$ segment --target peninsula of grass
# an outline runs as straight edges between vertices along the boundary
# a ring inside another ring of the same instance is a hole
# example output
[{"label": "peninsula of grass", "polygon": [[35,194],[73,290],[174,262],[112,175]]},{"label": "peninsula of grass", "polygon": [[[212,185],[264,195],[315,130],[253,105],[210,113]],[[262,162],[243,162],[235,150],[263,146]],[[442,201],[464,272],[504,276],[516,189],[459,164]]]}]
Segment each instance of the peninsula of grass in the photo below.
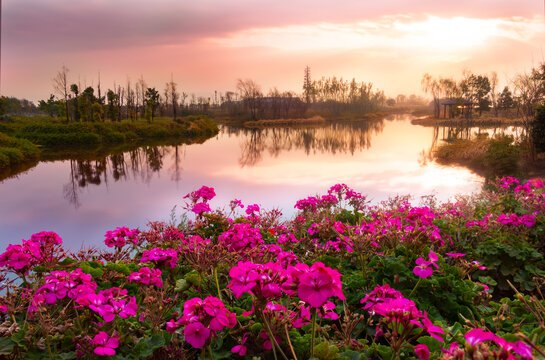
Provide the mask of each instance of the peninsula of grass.
[{"label": "peninsula of grass", "polygon": [[492,138],[484,134],[472,139],[457,139],[451,140],[440,145],[434,150],[434,158],[438,163],[446,165],[451,165],[455,164],[464,166],[481,175],[491,177],[499,175],[519,175],[520,169],[526,166],[523,155],[523,146],[515,142],[513,137],[505,135],[498,135]]},{"label": "peninsula of grass", "polygon": [[66,150],[79,152],[96,150],[96,148],[124,145],[144,145],[150,142],[190,143],[211,137],[218,133],[218,127],[213,120],[205,116],[190,116],[174,120],[170,118],[155,118],[151,123],[145,120],[113,122],[89,122],[67,123],[55,118],[40,116],[33,117],[8,117],[0,120],[0,170],[6,170],[30,161],[34,161],[42,155],[50,153],[58,153]]}]

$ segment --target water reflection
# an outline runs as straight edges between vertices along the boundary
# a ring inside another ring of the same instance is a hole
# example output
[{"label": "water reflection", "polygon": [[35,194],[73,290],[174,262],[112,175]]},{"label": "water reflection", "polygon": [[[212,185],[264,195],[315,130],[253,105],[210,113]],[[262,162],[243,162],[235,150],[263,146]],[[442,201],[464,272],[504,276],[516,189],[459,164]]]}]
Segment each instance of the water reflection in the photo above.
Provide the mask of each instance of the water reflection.
[{"label": "water reflection", "polygon": [[165,157],[170,155],[173,159],[169,170],[172,180],[178,182],[181,178],[183,150],[182,149],[183,145],[175,146],[143,146],[130,151],[110,154],[93,159],[69,159],[69,166],[70,170],[68,183],[63,185],[63,195],[66,200],[76,208],[79,208],[81,204],[79,195],[84,188],[91,185],[101,186],[100,185],[108,186],[109,181],[113,180],[115,182],[122,180],[125,181],[133,179],[139,179],[146,184],[149,184],[154,174],[158,174],[163,166]]},{"label": "water reflection", "polygon": [[[295,127],[254,129],[226,126],[222,128],[222,136],[238,140],[240,148],[238,163],[241,168],[256,166],[266,156],[277,159],[283,152],[302,152],[307,156],[323,154],[352,156],[356,153],[367,150],[372,146],[372,138],[383,132],[386,122],[407,120],[407,116],[393,116],[385,119],[368,121],[350,122],[335,122],[320,126],[299,128]],[[168,164],[168,172],[172,181],[179,182],[182,177],[182,161],[185,155],[185,145],[176,146],[144,146],[129,151],[112,153],[91,158],[77,158],[69,160],[69,181],[63,185],[63,197],[77,209],[81,206],[80,195],[84,188],[91,186],[107,186],[111,182],[139,180],[148,185],[155,174],[158,176],[164,165]],[[519,129],[511,127],[482,128],[435,126],[432,131],[431,146],[422,148],[416,159],[419,167],[427,167],[433,160],[433,152],[441,142],[455,139],[469,139],[484,133],[493,134],[516,134]]]},{"label": "water reflection", "polygon": [[384,119],[353,122],[335,122],[324,126],[307,128],[276,128],[254,129],[229,127],[224,130],[226,134],[235,136],[244,139],[241,143],[241,154],[239,160],[241,167],[254,166],[262,160],[264,151],[275,158],[284,152],[303,150],[306,155],[321,153],[338,154],[348,154],[352,155],[356,152],[367,149],[371,146],[371,140],[372,136],[382,132],[384,128]]}]

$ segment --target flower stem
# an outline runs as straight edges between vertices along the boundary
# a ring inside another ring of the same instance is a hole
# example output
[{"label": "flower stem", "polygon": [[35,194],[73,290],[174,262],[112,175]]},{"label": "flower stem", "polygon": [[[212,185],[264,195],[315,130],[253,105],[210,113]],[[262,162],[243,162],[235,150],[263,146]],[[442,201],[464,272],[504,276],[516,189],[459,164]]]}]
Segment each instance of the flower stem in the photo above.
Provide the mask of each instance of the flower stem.
[{"label": "flower stem", "polygon": [[54,358],[52,352],[50,343],[49,334],[47,334],[46,337],[46,343],[50,359],[53,360],[54,360]]},{"label": "flower stem", "polygon": [[294,360],[298,360],[294,350],[293,346],[291,342],[290,336],[289,336],[287,324],[285,324],[285,330],[286,338],[288,342],[290,349],[292,353],[293,357]]},{"label": "flower stem", "polygon": [[211,360],[214,360],[214,357],[212,351],[211,344],[209,344],[208,347],[208,349],[210,357]]},{"label": "flower stem", "polygon": [[282,356],[285,360],[289,360],[281,348],[277,341],[265,316],[261,311],[261,313],[262,319],[269,337],[272,343],[273,347],[273,353],[275,357],[276,360],[277,358],[276,353],[276,349],[277,347]]},{"label": "flower stem", "polygon": [[413,294],[421,282],[422,278],[419,278],[418,282],[416,284],[409,295],[408,298],[411,298]]},{"label": "flower stem", "polygon": [[218,297],[221,301],[222,299],[221,292],[220,290],[218,278],[217,271],[217,267],[215,267],[214,270],[214,275],[217,289],[218,295]]},{"label": "flower stem", "polygon": [[316,313],[316,308],[312,308],[311,310],[312,320],[312,328],[311,339],[310,356],[313,357],[314,357],[314,351],[315,337],[316,323],[317,317]]}]

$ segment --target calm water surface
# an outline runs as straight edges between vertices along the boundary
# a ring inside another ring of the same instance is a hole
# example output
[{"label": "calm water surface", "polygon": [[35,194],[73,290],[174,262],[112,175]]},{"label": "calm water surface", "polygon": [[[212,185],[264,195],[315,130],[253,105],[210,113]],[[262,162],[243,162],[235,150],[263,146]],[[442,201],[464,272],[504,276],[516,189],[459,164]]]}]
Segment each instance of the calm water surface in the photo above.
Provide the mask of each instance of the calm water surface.
[{"label": "calm water surface", "polygon": [[146,147],[97,159],[43,162],[26,172],[0,182],[0,248],[3,252],[8,243],[16,243],[36,232],[46,230],[57,232],[71,249],[102,244],[105,232],[119,226],[139,227],[143,229],[149,220],[170,220],[171,209],[177,205],[176,215],[181,215],[182,196],[204,185],[215,187],[217,196],[211,203],[212,207],[225,207],[232,198],[240,199],[246,204],[257,203],[267,210],[276,207],[282,210],[286,218],[293,217],[295,200],[312,195],[325,193],[330,186],[337,183],[345,183],[376,202],[397,194],[412,194],[416,203],[420,195],[435,194],[440,200],[446,200],[456,194],[466,194],[480,190],[483,179],[465,168],[441,166],[430,160],[430,150],[443,136],[444,130],[411,125],[409,116],[398,116],[374,122],[335,123],[327,126],[307,128],[281,128],[254,130],[223,127],[218,136],[200,144],[178,146]]}]

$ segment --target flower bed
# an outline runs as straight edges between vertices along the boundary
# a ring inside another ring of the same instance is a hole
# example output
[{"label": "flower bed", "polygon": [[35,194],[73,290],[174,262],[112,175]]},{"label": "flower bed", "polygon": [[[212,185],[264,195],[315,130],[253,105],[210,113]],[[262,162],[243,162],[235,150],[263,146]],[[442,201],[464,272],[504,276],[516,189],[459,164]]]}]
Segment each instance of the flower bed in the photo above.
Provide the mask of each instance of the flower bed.
[{"label": "flower bed", "polygon": [[63,249],[61,237],[53,232],[40,232],[19,244],[9,245],[0,257],[2,296],[0,300],[0,359],[63,359],[108,357],[118,359],[220,359],[224,358],[299,359],[527,359],[545,357],[545,302],[542,295],[544,279],[545,197],[542,180],[534,179],[522,184],[515,178],[502,178],[480,194],[441,204],[429,198],[417,207],[401,197],[370,206],[363,195],[339,183],[322,196],[312,196],[295,202],[298,213],[292,221],[283,221],[279,210],[265,211],[256,204],[245,205],[233,199],[228,210],[211,210],[215,189],[204,186],[186,196],[186,211],[194,213],[194,220],[177,225],[153,222],[144,229],[119,228],[105,233],[105,248],[70,252]]}]

